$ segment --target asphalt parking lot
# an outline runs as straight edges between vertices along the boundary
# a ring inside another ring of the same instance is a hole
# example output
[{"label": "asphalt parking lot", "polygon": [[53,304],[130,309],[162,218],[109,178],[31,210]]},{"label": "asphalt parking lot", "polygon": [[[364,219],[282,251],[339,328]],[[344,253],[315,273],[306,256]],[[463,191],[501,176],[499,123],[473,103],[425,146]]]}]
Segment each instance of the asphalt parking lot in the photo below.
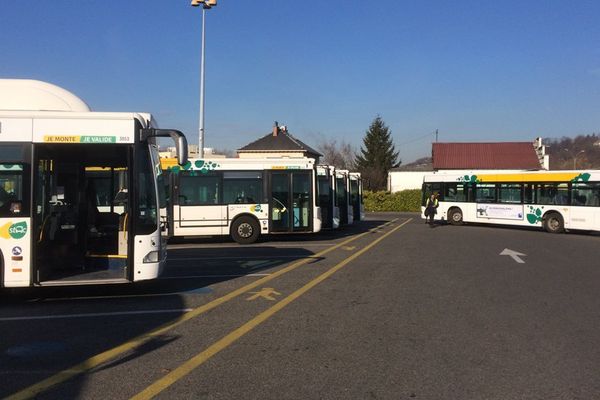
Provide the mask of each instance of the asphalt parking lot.
[{"label": "asphalt parking lot", "polygon": [[52,399],[77,398],[286,399],[310,398],[337,399],[451,399],[584,399],[600,397],[600,299],[600,270],[597,258],[600,236],[579,234],[552,235],[541,231],[480,226],[426,226],[417,214],[369,214],[367,220],[340,231],[298,236],[275,237],[247,247],[224,241],[188,241],[170,245],[168,266],[161,279],[140,285],[32,290],[0,297],[0,351],[1,397]]}]

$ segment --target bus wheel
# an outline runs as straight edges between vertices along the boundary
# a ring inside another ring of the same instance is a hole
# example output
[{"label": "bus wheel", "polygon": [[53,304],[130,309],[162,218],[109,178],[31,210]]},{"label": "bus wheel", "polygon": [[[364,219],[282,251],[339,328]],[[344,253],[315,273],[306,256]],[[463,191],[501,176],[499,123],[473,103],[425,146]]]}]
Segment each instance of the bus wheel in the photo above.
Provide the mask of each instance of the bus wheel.
[{"label": "bus wheel", "polygon": [[260,228],[258,222],[254,218],[248,217],[243,216],[235,220],[232,226],[231,231],[231,235],[234,241],[240,244],[249,244],[253,243],[257,240],[260,233]]},{"label": "bus wheel", "polygon": [[463,221],[463,216],[462,211],[458,208],[454,208],[449,211],[449,222],[453,225],[462,225]]},{"label": "bus wheel", "polygon": [[564,231],[564,221],[562,216],[558,213],[553,212],[546,215],[544,219],[544,227],[548,233],[560,233]]}]

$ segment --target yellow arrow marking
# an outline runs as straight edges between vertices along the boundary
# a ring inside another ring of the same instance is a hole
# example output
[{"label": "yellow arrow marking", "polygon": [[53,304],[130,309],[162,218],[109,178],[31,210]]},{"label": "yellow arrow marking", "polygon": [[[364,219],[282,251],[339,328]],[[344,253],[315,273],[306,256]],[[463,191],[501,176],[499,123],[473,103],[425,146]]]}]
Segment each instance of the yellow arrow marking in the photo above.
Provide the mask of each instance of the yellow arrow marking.
[{"label": "yellow arrow marking", "polygon": [[247,298],[248,301],[254,300],[260,297],[261,297],[267,300],[274,301],[277,299],[271,295],[281,295],[281,293],[277,292],[275,289],[271,288],[262,288],[260,291],[256,292],[249,292],[254,294],[254,295]]}]

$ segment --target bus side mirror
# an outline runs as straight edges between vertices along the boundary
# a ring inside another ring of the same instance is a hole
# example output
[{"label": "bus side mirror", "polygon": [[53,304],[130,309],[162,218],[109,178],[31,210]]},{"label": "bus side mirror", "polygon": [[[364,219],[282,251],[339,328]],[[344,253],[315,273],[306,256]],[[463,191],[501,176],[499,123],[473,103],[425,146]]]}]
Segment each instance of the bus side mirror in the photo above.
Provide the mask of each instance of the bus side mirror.
[{"label": "bus side mirror", "polygon": [[150,137],[170,137],[175,143],[177,153],[178,163],[179,165],[183,165],[187,163],[188,159],[188,147],[187,140],[185,136],[181,131],[169,129],[157,129],[152,128],[148,129],[141,129],[141,135],[140,140],[145,141]]}]

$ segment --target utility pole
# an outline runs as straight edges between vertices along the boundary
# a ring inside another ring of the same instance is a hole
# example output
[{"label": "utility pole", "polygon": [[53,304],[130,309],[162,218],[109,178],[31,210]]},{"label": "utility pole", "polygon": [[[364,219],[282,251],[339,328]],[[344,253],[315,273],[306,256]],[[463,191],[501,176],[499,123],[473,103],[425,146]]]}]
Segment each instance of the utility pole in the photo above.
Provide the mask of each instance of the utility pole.
[{"label": "utility pole", "polygon": [[436,129],[435,134],[435,141],[437,144],[438,140],[438,129]]},{"label": "utility pole", "polygon": [[198,148],[199,153],[198,155],[200,159],[204,157],[204,136],[205,131],[204,124],[204,114],[205,82],[205,17],[206,11],[217,5],[217,0],[192,0],[191,5],[195,7],[202,6],[202,19],[201,42],[201,56],[200,79],[200,99],[199,122],[199,143]]}]

